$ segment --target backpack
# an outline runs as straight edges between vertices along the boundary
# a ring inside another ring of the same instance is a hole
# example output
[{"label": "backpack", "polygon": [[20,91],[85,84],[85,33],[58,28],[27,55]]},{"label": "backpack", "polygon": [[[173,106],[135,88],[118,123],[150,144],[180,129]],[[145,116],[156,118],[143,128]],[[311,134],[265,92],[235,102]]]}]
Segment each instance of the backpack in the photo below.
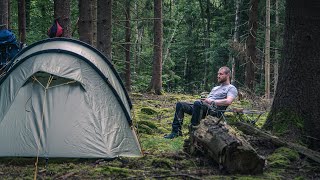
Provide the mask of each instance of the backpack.
[{"label": "backpack", "polygon": [[57,37],[61,37],[63,33],[63,29],[59,23],[58,24],[58,19],[55,19],[52,25],[48,30],[47,34],[50,38]]},{"label": "backpack", "polygon": [[14,57],[20,50],[20,46],[13,32],[9,30],[5,29],[6,30],[0,30],[0,67],[4,66],[5,65],[14,58]]}]

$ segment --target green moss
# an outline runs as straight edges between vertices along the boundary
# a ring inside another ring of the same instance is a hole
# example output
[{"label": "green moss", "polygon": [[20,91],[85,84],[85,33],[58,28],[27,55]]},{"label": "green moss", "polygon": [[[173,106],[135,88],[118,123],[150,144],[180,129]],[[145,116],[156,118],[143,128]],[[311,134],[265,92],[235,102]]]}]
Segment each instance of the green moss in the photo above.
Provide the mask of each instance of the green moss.
[{"label": "green moss", "polygon": [[110,176],[110,175],[120,177],[128,177],[130,173],[130,170],[129,170],[125,168],[121,168],[108,166],[106,167],[100,167],[95,169],[95,171],[102,173],[103,175]]},{"label": "green moss", "polygon": [[155,125],[156,124],[150,121],[138,121],[137,124],[140,125],[144,124],[145,125],[151,128],[152,129],[157,129],[157,126]]},{"label": "green moss", "polygon": [[158,132],[159,134],[168,133],[171,131],[171,128],[168,129],[163,127],[158,127]]},{"label": "green moss", "polygon": [[284,147],[280,147],[282,148],[278,148],[274,153],[278,153],[281,154],[287,158],[291,161],[295,161],[299,159],[299,155],[297,151]]},{"label": "green moss", "polygon": [[166,113],[170,113],[174,110],[171,108],[163,108],[159,110],[159,113],[168,114]]},{"label": "green moss", "polygon": [[291,162],[292,162],[298,159],[299,158],[299,154],[295,151],[285,147],[280,147],[282,148],[279,148],[272,154],[267,158],[269,163],[270,167],[279,168],[284,168],[290,166]]},{"label": "green moss", "polygon": [[262,128],[266,121],[268,116],[268,113],[265,113],[261,115],[259,119],[256,123],[255,125],[259,128]]},{"label": "green moss", "polygon": [[138,133],[151,134],[155,134],[153,133],[159,132],[158,128],[156,124],[150,121],[138,121],[136,125],[136,126]]},{"label": "green moss", "polygon": [[251,104],[249,100],[244,99],[237,102],[240,102],[238,104],[242,107],[244,108],[251,107]]},{"label": "green moss", "polygon": [[172,164],[173,164],[169,159],[161,158],[155,158],[154,160],[153,158],[151,165],[152,163],[152,166],[156,168],[171,169]]},{"label": "green moss", "polygon": [[153,115],[159,113],[157,111],[149,107],[144,107],[143,109],[142,107],[140,111],[145,114],[149,115]]},{"label": "green moss", "polygon": [[225,113],[225,118],[227,122],[227,123],[231,124],[235,122],[239,121],[237,117],[231,113]]},{"label": "green moss", "polygon": [[140,93],[134,93],[134,92],[130,94],[131,97],[135,97],[135,98],[139,97],[143,97],[144,96]]},{"label": "green moss", "polygon": [[307,179],[305,177],[301,176],[297,177],[295,177],[294,180],[302,180]]},{"label": "green moss", "polygon": [[264,171],[264,177],[263,179],[281,180],[285,179],[282,174],[286,172],[285,171],[284,169],[280,169],[270,168],[272,169],[268,169],[265,173]]},{"label": "green moss", "polygon": [[144,124],[142,124],[137,126],[136,126],[138,133],[149,134],[150,135],[154,133],[155,132],[154,129],[153,129],[148,126]]},{"label": "green moss", "polygon": [[172,152],[182,151],[183,149],[183,143],[184,145],[183,137],[173,138],[175,139],[170,140],[163,138],[163,135],[156,136],[148,135],[144,135],[142,136],[141,136],[140,140],[142,148],[145,151],[152,152],[155,154],[165,153]]},{"label": "green moss", "polygon": [[295,111],[289,110],[280,110],[282,111],[278,111],[273,118],[275,122],[273,124],[273,131],[279,135],[280,135],[284,134],[293,129],[297,129],[302,130],[303,128],[303,121],[302,117],[298,115]]}]

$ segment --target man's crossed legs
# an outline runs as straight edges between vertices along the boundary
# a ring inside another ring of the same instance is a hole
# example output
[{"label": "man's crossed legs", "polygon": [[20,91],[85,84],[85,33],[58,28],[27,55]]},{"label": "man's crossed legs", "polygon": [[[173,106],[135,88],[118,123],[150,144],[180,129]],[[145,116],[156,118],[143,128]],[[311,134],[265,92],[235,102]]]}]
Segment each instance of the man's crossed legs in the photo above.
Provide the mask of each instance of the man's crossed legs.
[{"label": "man's crossed legs", "polygon": [[179,102],[176,104],[176,108],[174,118],[172,125],[172,130],[171,134],[165,135],[164,138],[171,139],[176,138],[174,137],[182,136],[182,132],[181,129],[183,124],[184,114],[185,113],[192,115],[191,121],[191,125],[193,126],[197,126],[200,122],[201,119],[205,118],[209,109],[210,108],[206,105],[204,105],[202,101],[195,101],[193,104],[185,102]]}]

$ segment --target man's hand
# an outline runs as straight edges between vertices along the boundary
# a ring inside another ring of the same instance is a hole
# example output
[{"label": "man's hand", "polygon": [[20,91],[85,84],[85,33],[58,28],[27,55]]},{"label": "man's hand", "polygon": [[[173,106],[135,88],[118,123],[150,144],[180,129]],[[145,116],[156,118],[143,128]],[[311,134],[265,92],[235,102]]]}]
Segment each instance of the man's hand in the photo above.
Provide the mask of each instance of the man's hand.
[{"label": "man's hand", "polygon": [[214,104],[214,101],[210,99],[207,98],[203,100],[205,102],[207,102],[205,103],[212,105],[210,104]]}]

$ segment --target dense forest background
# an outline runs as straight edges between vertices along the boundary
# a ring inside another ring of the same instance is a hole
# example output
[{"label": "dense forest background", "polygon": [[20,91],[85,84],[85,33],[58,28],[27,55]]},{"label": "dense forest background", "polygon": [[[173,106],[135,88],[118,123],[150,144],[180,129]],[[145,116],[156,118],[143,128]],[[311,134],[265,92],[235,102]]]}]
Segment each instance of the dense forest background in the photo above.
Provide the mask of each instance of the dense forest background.
[{"label": "dense forest background", "polygon": [[[163,0],[162,5],[163,42],[162,49],[162,89],[167,92],[177,92],[198,93],[204,91],[209,91],[216,82],[216,73],[219,67],[226,65],[233,68],[235,74],[233,81],[238,87],[244,88],[259,95],[265,95],[265,74],[266,30],[270,29],[271,33],[270,47],[268,51],[270,59],[270,70],[271,96],[273,93],[274,85],[277,78],[277,68],[282,46],[282,38],[284,23],[284,1],[270,1],[270,28],[266,27],[266,1],[237,0],[233,1],[215,0],[184,1],[180,0]],[[112,1],[112,39],[111,43],[112,55],[111,60],[125,82],[129,82],[133,91],[146,91],[151,81],[153,68],[154,48],[154,2],[150,0],[143,1],[137,0],[118,0]],[[29,45],[39,40],[47,38],[47,31],[54,19],[54,0],[25,0],[26,14],[26,44]],[[78,1],[70,0],[71,28],[71,37],[79,40],[79,27],[84,22],[80,18]],[[10,5],[9,27],[18,35],[18,1],[9,1]],[[256,42],[253,47],[257,53],[253,59],[248,51],[252,48],[250,36],[254,37]],[[97,9],[97,4],[93,1],[88,1],[85,6],[90,6],[92,10]],[[126,61],[126,49],[129,49],[130,61]],[[130,68],[130,76],[125,75],[128,67]],[[96,24],[96,19],[92,19],[92,24]],[[256,13],[256,18],[250,18]],[[130,77],[130,81],[124,79]],[[128,39],[128,28],[130,34]],[[66,7],[56,7],[62,9]],[[129,62],[130,66],[125,66]]]}]

